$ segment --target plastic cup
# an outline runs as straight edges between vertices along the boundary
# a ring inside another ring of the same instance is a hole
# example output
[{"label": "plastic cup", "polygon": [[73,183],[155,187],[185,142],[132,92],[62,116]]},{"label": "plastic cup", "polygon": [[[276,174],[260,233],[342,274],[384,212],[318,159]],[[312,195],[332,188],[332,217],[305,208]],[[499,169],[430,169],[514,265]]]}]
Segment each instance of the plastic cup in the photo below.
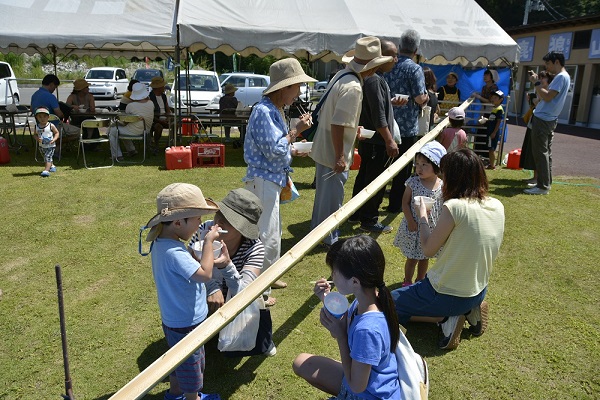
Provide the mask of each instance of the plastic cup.
[{"label": "plastic cup", "polygon": [[367,129],[361,127],[360,132],[361,137],[364,138],[369,139],[373,137],[375,132],[376,131]]},{"label": "plastic cup", "polygon": [[[201,258],[202,256],[202,251],[204,244],[204,240],[202,240],[194,243],[192,247],[197,258]],[[222,243],[218,241],[213,241],[213,252],[214,258],[216,258],[220,256],[222,248]]]},{"label": "plastic cup", "polygon": [[306,153],[310,152],[312,148],[313,142],[294,142],[292,145],[293,148],[300,153]]},{"label": "plastic cup", "polygon": [[397,100],[403,99],[404,100],[408,100],[409,98],[409,96],[404,94],[395,94],[394,97]]},{"label": "plastic cup", "polygon": [[429,211],[431,210],[435,202],[435,199],[425,196],[415,196],[414,198],[414,202],[415,206],[419,207],[421,201],[424,201],[425,203],[426,210]]},{"label": "plastic cup", "polygon": [[327,310],[336,318],[341,318],[348,309],[349,305],[347,298],[343,295],[338,292],[330,292],[325,296],[324,301],[324,305]]}]

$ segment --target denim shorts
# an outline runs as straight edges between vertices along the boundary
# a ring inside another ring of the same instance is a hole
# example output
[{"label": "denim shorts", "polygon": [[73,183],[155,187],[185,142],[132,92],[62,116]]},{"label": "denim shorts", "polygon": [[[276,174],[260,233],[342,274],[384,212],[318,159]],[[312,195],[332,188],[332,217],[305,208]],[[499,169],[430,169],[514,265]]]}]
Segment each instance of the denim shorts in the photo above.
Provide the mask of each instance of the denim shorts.
[{"label": "denim shorts", "polygon": [[[179,383],[180,389],[185,393],[193,393],[201,391],[203,387],[203,374],[205,367],[205,351],[203,345],[170,374],[176,377]],[[162,326],[165,337],[170,348],[180,341],[192,331],[194,327],[186,328],[170,328],[163,324]]]}]

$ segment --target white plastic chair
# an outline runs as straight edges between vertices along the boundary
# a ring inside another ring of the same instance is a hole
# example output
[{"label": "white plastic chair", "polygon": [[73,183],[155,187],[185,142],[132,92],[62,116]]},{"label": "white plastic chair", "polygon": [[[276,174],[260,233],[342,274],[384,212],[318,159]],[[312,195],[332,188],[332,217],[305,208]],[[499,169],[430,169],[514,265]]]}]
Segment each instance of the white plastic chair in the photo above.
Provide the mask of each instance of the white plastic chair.
[{"label": "white plastic chair", "polygon": [[[90,119],[82,121],[80,129],[80,134],[77,159],[78,161],[79,157],[79,150],[81,150],[83,157],[84,165],[86,169],[108,168],[114,166],[114,161],[112,157],[110,157],[111,161],[111,165],[104,165],[96,167],[88,166],[85,154],[85,144],[94,144],[109,143],[109,139],[107,134],[100,134],[100,137],[96,138],[84,138],[84,130],[87,128],[107,128],[110,124],[110,119],[104,118],[102,119]],[[109,154],[110,152],[110,144],[109,147]]]},{"label": "white plastic chair", "polygon": [[[146,156],[147,140],[148,133],[144,118],[140,116],[134,115],[119,115],[116,120],[117,134],[117,142],[119,142],[119,139],[126,140],[137,140],[143,142],[142,156],[142,160],[140,162],[134,161],[121,161],[117,160],[117,162],[122,163],[126,163],[133,164],[138,163],[143,164],[145,160]],[[121,131],[119,128],[125,125],[125,124],[139,122],[137,121],[142,121],[143,125],[143,135],[131,135]],[[124,123],[119,125],[119,122]]]}]

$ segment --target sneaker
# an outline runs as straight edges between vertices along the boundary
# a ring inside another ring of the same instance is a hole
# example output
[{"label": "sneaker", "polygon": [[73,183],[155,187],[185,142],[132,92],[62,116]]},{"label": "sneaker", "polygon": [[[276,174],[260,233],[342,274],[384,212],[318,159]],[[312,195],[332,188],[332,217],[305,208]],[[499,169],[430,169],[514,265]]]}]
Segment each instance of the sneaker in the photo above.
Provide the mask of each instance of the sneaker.
[{"label": "sneaker", "polygon": [[122,156],[117,156],[119,157],[114,157],[114,161],[118,162],[122,162],[124,161],[124,157]]},{"label": "sneaker", "polygon": [[536,186],[537,187],[534,187],[527,189],[524,190],[524,193],[532,195],[547,195],[549,194],[549,190],[545,189],[542,189]]},{"label": "sneaker", "polygon": [[439,342],[439,348],[449,350],[457,348],[460,342],[460,337],[465,320],[464,314],[459,316],[454,316],[448,317],[443,321],[439,325],[442,331],[443,338]]},{"label": "sneaker", "polygon": [[480,336],[484,333],[487,328],[488,320],[488,313],[489,307],[487,302],[483,301],[480,305],[474,308],[466,315],[466,319],[470,326],[469,331],[475,336]]},{"label": "sneaker", "polygon": [[53,165],[50,169],[49,172],[55,172],[57,171],[56,166]]},{"label": "sneaker", "polygon": [[373,225],[367,225],[361,224],[360,229],[367,232],[378,233],[389,233],[394,229],[390,226],[381,224],[380,222],[377,223]]},{"label": "sneaker", "polygon": [[43,171],[42,171],[40,175],[42,176],[40,177],[48,177],[50,176],[50,172],[45,170]]},{"label": "sneaker", "polygon": [[276,355],[277,351],[277,349],[273,342],[268,351],[264,353],[267,357],[272,357]]},{"label": "sneaker", "polygon": [[198,395],[201,400],[221,400],[221,398],[219,394],[215,393],[207,394],[200,392],[198,392]]},{"label": "sneaker", "polygon": [[526,184],[528,188],[536,187],[537,185],[537,181],[533,182],[527,182]]}]

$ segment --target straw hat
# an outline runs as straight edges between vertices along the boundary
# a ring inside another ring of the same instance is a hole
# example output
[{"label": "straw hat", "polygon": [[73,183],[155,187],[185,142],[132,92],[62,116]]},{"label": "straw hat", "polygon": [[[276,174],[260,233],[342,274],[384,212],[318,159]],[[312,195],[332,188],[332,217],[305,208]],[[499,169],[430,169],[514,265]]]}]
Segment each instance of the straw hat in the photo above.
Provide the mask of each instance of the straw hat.
[{"label": "straw hat", "polygon": [[286,87],[299,83],[312,82],[317,82],[317,80],[305,74],[298,60],[291,58],[280,60],[272,64],[269,71],[270,79],[270,83],[266,90],[262,93],[265,95]]},{"label": "straw hat", "polygon": [[132,87],[132,91],[130,97],[131,100],[140,100],[144,99],[148,97],[148,91],[146,87],[143,83],[135,83]]},{"label": "straw hat", "polygon": [[231,190],[228,194],[221,202],[217,202],[220,211],[228,222],[233,227],[245,237],[249,239],[259,239],[258,221],[262,213],[262,207],[260,199],[253,193],[248,190],[243,188]]},{"label": "straw hat", "polygon": [[85,79],[81,78],[77,79],[73,82],[73,90],[75,91],[79,91],[84,89],[85,88],[90,86],[90,85]]},{"label": "straw hat", "polygon": [[166,82],[163,77],[157,76],[152,78],[150,85],[151,88],[161,88],[165,86],[166,86]]},{"label": "straw hat", "polygon": [[210,199],[205,199],[200,189],[195,185],[184,183],[174,183],[169,185],[159,192],[156,199],[157,207],[157,214],[149,220],[146,227],[151,229],[146,237],[146,241],[152,242],[158,237],[162,229],[162,222],[174,221],[180,219],[195,217],[213,213],[219,210],[218,205]]},{"label": "straw hat", "polygon": [[429,142],[422,146],[418,153],[420,153],[428,159],[438,167],[440,166],[440,161],[443,156],[447,154],[446,148],[437,141],[433,141]]},{"label": "straw hat", "polygon": [[232,84],[227,84],[224,89],[224,93],[225,95],[236,92],[239,89]]},{"label": "straw hat", "polygon": [[352,69],[356,72],[363,72],[375,68],[392,61],[394,57],[388,56],[382,56],[380,40],[377,37],[369,36],[361,38],[356,41],[355,48],[346,53],[342,58],[342,63],[352,64]]}]

